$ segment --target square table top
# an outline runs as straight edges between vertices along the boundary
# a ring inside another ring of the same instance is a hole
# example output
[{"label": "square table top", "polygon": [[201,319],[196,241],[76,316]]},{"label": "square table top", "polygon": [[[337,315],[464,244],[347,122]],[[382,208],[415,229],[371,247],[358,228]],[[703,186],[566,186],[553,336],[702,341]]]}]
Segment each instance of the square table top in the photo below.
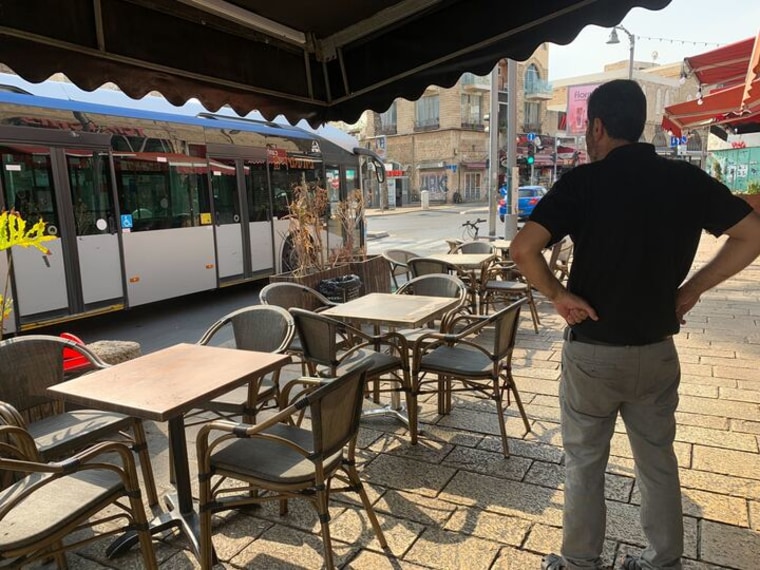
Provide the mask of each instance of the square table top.
[{"label": "square table top", "polygon": [[426,256],[428,258],[440,260],[462,269],[480,269],[482,265],[492,260],[496,257],[493,253],[462,254],[458,253],[440,253]]},{"label": "square table top", "polygon": [[286,355],[182,343],[48,387],[51,396],[76,404],[106,411],[113,411],[156,421],[166,421],[194,408],[198,403],[211,399],[260,376],[273,371],[290,362],[290,356]]},{"label": "square table top", "polygon": [[387,293],[371,293],[325,310],[320,313],[333,318],[359,320],[364,322],[394,326],[413,327],[419,327],[428,322],[438,318],[458,305],[461,300],[453,298],[416,295],[399,295]]}]

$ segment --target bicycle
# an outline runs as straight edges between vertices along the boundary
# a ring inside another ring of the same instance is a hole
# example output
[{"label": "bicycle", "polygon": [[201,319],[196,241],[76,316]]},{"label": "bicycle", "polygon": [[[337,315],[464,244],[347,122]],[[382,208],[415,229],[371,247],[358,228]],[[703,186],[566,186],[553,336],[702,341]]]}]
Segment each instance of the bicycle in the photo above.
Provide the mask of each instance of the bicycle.
[{"label": "bicycle", "polygon": [[463,228],[462,235],[463,240],[468,241],[478,240],[479,230],[479,224],[485,223],[487,220],[478,218],[473,222],[466,220],[462,225]]}]

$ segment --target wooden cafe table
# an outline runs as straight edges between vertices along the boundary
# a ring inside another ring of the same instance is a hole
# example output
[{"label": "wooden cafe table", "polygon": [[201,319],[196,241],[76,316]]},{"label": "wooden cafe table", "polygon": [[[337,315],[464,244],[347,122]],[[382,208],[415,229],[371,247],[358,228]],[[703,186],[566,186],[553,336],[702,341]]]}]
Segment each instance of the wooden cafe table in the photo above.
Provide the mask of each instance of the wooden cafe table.
[{"label": "wooden cafe table", "polygon": [[[176,528],[185,533],[196,555],[199,553],[199,521],[193,505],[187,444],[185,435],[184,414],[203,402],[214,398],[236,387],[258,379],[290,362],[290,357],[285,355],[190,344],[178,344],[47,388],[51,396],[71,403],[108,411],[114,411],[150,420],[168,422],[172,464],[175,478],[175,493],[164,496],[168,510],[150,522],[153,534]],[[113,556],[137,543],[136,535],[129,533],[119,538],[108,547],[107,555]]]},{"label": "wooden cafe table", "polygon": [[[452,298],[417,295],[401,295],[385,293],[371,293],[335,306],[320,313],[336,319],[368,323],[377,326],[384,325],[392,327],[417,328],[433,320],[439,319],[447,312],[459,305],[459,299]],[[365,409],[362,413],[362,417],[369,417],[379,415],[391,415],[408,425],[408,419],[401,405],[398,393],[393,392],[391,405],[373,409]]]}]

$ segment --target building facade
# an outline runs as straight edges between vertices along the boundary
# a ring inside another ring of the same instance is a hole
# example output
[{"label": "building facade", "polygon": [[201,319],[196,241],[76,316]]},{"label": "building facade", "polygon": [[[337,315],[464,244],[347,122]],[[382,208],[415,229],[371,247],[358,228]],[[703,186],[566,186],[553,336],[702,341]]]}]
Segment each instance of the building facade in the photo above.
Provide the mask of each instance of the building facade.
[{"label": "building facade", "polygon": [[[354,132],[362,145],[378,152],[392,167],[391,188],[387,196],[381,196],[377,189],[368,196],[371,207],[400,206],[420,201],[420,192],[427,191],[432,202],[487,202],[491,83],[490,76],[477,76],[467,73],[450,89],[430,85],[417,101],[398,99],[383,113],[367,112]],[[543,133],[551,87],[548,83],[548,44],[542,44],[528,60],[517,64],[518,131]],[[500,113],[497,122],[499,130],[499,150],[506,147],[506,60],[499,62],[497,81]],[[501,175],[504,169],[499,165]]]}]

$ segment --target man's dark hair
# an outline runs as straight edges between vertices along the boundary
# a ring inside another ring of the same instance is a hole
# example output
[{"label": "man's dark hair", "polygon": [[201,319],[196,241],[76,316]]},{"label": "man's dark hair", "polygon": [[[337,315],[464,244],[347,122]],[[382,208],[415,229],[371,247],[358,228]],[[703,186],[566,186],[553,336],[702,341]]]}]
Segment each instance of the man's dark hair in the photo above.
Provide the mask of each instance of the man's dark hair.
[{"label": "man's dark hair", "polygon": [[609,136],[616,139],[621,139],[630,142],[637,142],[643,132],[646,120],[647,105],[645,96],[639,85],[635,81],[622,79],[608,82],[601,85],[594,90],[588,99],[587,112],[589,124],[596,118],[600,119],[604,125]]}]

